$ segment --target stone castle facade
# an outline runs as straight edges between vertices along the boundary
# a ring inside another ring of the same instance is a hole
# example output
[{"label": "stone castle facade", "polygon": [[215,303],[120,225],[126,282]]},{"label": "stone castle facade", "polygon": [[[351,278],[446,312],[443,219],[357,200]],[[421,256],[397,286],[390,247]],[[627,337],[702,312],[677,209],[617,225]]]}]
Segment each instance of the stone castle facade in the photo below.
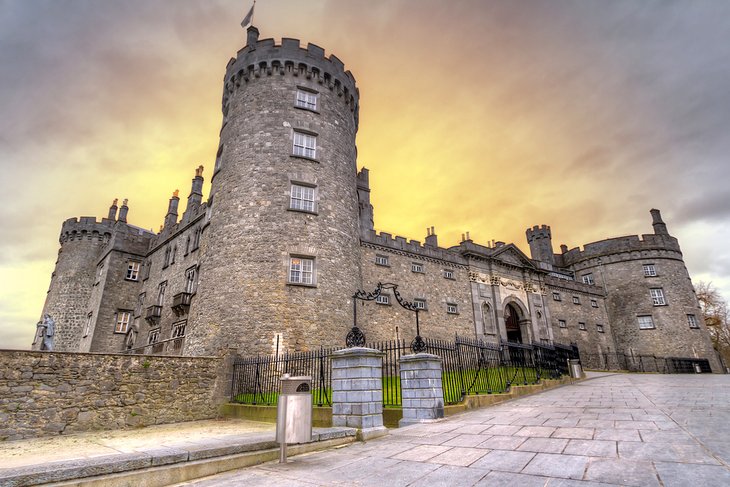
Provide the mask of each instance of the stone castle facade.
[{"label": "stone castle facade", "polygon": [[[491,341],[576,343],[587,354],[619,353],[708,358],[714,370],[720,371],[676,237],[670,236],[658,210],[652,210],[653,234],[610,239],[554,253],[549,226],[536,226],[526,231],[531,259],[514,245],[500,242],[480,246],[466,235],[458,246],[442,248],[432,227],[423,243],[375,231],[367,168],[357,171],[355,138],[358,126],[359,93],[354,78],[337,57],[310,43],[304,49],[296,39],[260,40],[257,28],[250,27],[247,45],[228,63],[224,80],[223,121],[208,200],[203,202],[203,167],[197,168],[182,217],[177,192],[171,198],[163,226],[156,234],[127,223],[128,203],[111,205],[107,218],[74,217],[63,223],[58,257],[43,311],[56,321],[55,351],[116,352],[133,348],[150,354],[217,355],[231,346],[246,354],[340,346],[353,322],[353,294],[360,289],[372,291],[379,282],[397,284],[402,297],[419,304],[422,336],[451,340],[456,334]],[[384,293],[375,301],[358,304],[358,324],[369,340],[412,339],[416,333],[412,314],[398,306],[392,295]],[[32,347],[39,350],[43,341],[37,338]]]}]

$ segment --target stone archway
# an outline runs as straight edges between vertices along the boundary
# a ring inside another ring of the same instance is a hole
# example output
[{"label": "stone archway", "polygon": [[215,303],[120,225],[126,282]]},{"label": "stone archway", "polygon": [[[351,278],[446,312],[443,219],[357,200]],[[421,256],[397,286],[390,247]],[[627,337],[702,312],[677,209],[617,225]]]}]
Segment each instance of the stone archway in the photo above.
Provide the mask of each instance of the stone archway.
[{"label": "stone archway", "polygon": [[507,336],[507,341],[515,343],[523,343],[523,339],[520,324],[522,320],[522,315],[518,307],[511,303],[506,303],[504,310],[504,317]]}]

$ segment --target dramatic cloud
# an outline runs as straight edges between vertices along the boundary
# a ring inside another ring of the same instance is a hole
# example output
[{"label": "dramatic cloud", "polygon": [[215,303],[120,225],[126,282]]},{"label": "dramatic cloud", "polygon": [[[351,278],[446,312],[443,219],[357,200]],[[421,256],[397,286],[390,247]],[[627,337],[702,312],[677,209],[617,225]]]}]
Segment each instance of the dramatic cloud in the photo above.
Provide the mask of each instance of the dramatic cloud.
[{"label": "dramatic cloud", "polygon": [[[677,1],[527,0],[523,1],[359,0],[269,0],[256,4],[255,22],[264,37],[293,37],[317,44],[340,57],[355,74],[361,94],[361,121],[358,139],[359,165],[370,168],[377,229],[422,240],[427,226],[435,225],[442,245],[454,245],[467,229],[477,241],[502,240],[524,245],[524,229],[535,224],[551,224],[556,248],[562,242],[571,247],[613,236],[651,232],[649,208],[660,207],[671,232],[679,238],[693,278],[712,281],[730,298],[730,251],[720,244],[730,227],[730,166],[725,159],[730,152],[730,3],[711,0]],[[0,165],[0,223],[4,229],[0,250],[0,347],[28,347],[40,312],[58,247],[59,224],[68,217],[103,214],[113,198],[130,198],[130,222],[146,228],[159,228],[170,192],[179,188],[185,197],[196,165],[212,166],[221,119],[220,101],[225,64],[246,41],[238,23],[249,7],[238,0],[176,0],[105,2],[90,0],[0,0]]]}]

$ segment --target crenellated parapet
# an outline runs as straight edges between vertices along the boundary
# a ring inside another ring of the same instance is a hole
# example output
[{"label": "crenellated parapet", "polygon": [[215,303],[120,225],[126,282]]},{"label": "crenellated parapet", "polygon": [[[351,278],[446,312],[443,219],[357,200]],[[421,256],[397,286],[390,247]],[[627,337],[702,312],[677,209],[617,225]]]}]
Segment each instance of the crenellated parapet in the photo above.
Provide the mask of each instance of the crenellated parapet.
[{"label": "crenellated parapet", "polygon": [[228,112],[231,95],[243,84],[250,83],[261,77],[284,76],[300,77],[314,81],[334,92],[349,106],[357,124],[359,104],[359,94],[354,77],[349,70],[345,70],[344,63],[334,55],[326,57],[324,49],[311,43],[307,44],[306,48],[301,47],[299,39],[283,38],[279,45],[272,39],[258,40],[258,29],[249,28],[249,44],[239,51],[236,58],[230,60],[226,69],[222,107],[225,116]]},{"label": "crenellated parapet", "polygon": [[634,235],[608,239],[584,245],[583,249],[573,248],[557,256],[560,261],[560,265],[566,267],[571,266],[591,260],[601,259],[605,264],[612,260],[625,260],[629,258],[636,258],[657,257],[682,259],[682,253],[677,239],[669,235],[663,234],[646,234],[640,236]]},{"label": "crenellated parapet", "polygon": [[76,241],[98,241],[105,242],[109,240],[114,229],[115,221],[105,218],[101,219],[101,221],[97,221],[95,217],[68,218],[62,225],[59,241],[62,245],[67,242]]},{"label": "crenellated parapet", "polygon": [[389,250],[395,253],[406,255],[417,256],[425,260],[435,260],[452,264],[455,266],[463,266],[465,269],[468,264],[467,260],[457,253],[445,248],[422,244],[418,241],[414,240],[408,240],[404,237],[398,236],[393,237],[392,234],[381,232],[369,231],[362,239],[361,243],[366,246],[372,246]]}]

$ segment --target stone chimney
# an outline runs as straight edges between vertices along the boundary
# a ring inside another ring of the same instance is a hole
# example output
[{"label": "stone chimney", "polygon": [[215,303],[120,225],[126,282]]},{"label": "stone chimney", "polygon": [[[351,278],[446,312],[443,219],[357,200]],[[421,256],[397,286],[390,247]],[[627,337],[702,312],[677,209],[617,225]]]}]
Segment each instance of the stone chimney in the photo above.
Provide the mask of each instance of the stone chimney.
[{"label": "stone chimney", "polygon": [[438,247],[438,241],[437,236],[435,233],[433,225],[429,228],[427,228],[427,235],[425,239],[425,245],[428,246],[434,247]]},{"label": "stone chimney", "polygon": [[179,191],[175,190],[172,196],[169,201],[168,211],[164,221],[164,228],[170,228],[177,223],[178,213],[177,214],[178,208],[179,199],[178,195]]},{"label": "stone chimney", "polygon": [[669,235],[666,225],[662,220],[660,210],[656,209],[651,209],[650,212],[653,220],[652,225],[654,229],[654,233],[658,235]]},{"label": "stone chimney", "polygon": [[202,190],[204,179],[202,175],[204,167],[201,165],[196,169],[194,178],[192,181],[192,185],[190,194],[188,198],[186,209],[186,213],[197,209],[201,205],[202,201]]},{"label": "stone chimney", "polygon": [[117,204],[118,200],[116,197],[109,209],[108,215],[108,219],[113,221],[116,220],[116,216],[118,207]]},{"label": "stone chimney", "polygon": [[126,223],[127,221],[127,215],[129,209],[127,204],[129,200],[125,198],[119,211],[118,220],[118,221]]}]

